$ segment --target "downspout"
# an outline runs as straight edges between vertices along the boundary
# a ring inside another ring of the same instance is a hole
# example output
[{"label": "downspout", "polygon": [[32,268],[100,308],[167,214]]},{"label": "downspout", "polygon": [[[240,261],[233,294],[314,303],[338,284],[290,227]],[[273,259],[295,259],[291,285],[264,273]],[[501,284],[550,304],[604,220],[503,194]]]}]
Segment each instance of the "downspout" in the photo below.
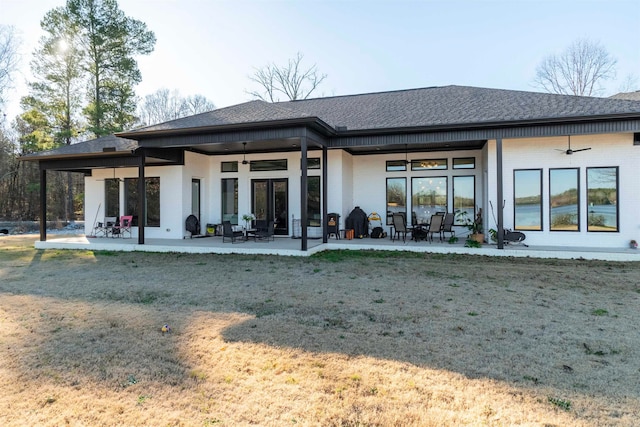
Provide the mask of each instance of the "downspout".
[{"label": "downspout", "polygon": [[301,201],[300,199],[301,215],[301,251],[307,251],[308,247],[307,219],[308,197],[308,181],[307,177],[308,173],[307,160],[307,144],[306,129],[305,127],[303,136],[301,138],[301,160],[300,164],[301,168],[301,189],[300,193]]},{"label": "downspout", "polygon": [[497,249],[504,249],[504,211],[503,213],[504,206],[503,199],[504,201],[503,190],[503,167],[502,138],[498,137],[496,140],[496,152],[497,196],[497,240]]},{"label": "downspout", "polygon": [[146,194],[145,171],[145,152],[143,148],[138,150],[139,155],[138,192],[138,244],[143,245],[145,244],[145,240],[146,204]]},{"label": "downspout", "polygon": [[46,175],[46,170],[40,165],[40,241],[46,241],[46,227],[47,197],[47,192],[46,188],[47,184]]}]

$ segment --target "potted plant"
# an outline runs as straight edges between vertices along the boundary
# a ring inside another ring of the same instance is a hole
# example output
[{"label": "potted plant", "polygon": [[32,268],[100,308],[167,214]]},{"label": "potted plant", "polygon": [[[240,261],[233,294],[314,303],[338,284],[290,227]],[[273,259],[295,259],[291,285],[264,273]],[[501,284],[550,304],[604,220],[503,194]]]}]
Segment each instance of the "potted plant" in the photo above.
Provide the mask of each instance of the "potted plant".
[{"label": "potted plant", "polygon": [[476,242],[480,244],[484,242],[483,226],[482,213],[482,208],[478,208],[478,211],[474,220],[471,220],[468,216],[468,211],[458,211],[457,217],[464,227],[465,226],[470,232],[468,238],[470,240]]},{"label": "potted plant", "polygon": [[249,230],[251,228],[250,226],[251,220],[252,222],[255,218],[256,217],[252,214],[251,213],[247,214],[243,214],[242,218],[245,223],[245,230]]}]

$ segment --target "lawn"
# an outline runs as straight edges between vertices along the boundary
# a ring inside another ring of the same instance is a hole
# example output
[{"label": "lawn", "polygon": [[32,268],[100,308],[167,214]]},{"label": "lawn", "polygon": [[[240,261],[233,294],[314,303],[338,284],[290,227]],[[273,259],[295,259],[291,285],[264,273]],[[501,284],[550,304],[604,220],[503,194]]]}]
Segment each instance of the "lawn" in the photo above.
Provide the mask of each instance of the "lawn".
[{"label": "lawn", "polygon": [[33,250],[34,236],[9,236],[0,240],[0,426],[78,426],[476,426],[634,426],[640,418],[640,263],[519,259],[379,252],[328,252],[307,258],[265,256],[203,255]]}]

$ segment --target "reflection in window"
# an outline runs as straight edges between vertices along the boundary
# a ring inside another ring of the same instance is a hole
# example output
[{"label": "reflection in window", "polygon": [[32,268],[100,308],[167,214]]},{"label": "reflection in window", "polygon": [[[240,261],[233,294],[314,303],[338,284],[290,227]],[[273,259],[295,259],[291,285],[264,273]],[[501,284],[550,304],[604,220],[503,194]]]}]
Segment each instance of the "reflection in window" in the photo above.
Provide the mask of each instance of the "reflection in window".
[{"label": "reflection in window", "polygon": [[307,210],[307,225],[317,227],[321,226],[321,211],[320,176],[309,176],[307,180],[308,195]]},{"label": "reflection in window", "polygon": [[411,170],[414,171],[439,170],[447,169],[447,159],[424,159],[422,160],[411,160]]},{"label": "reflection in window", "polygon": [[447,212],[447,177],[425,177],[423,178],[412,178],[412,210],[416,215],[417,223],[429,223],[431,216],[437,212]]},{"label": "reflection in window", "polygon": [[521,230],[542,230],[542,173],[540,169],[533,170],[514,170],[514,228]]},{"label": "reflection in window", "polygon": [[254,172],[259,171],[272,171],[287,170],[287,159],[279,159],[277,160],[262,160],[250,161],[250,171]]},{"label": "reflection in window", "polygon": [[475,159],[474,157],[471,157],[467,158],[454,158],[453,161],[453,169],[474,169],[475,167]]},{"label": "reflection in window", "polygon": [[222,203],[221,202],[222,210],[222,221],[229,221],[233,225],[238,225],[238,178],[232,178],[230,179],[222,179],[222,187],[221,191]]},{"label": "reflection in window", "polygon": [[388,226],[392,224],[392,215],[395,213],[404,213],[406,219],[406,178],[387,178],[386,192],[387,206],[386,222]]},{"label": "reflection in window", "polygon": [[[145,226],[150,227],[160,227],[160,177],[147,177],[145,180],[146,204],[145,208],[146,214]],[[139,223],[138,212],[138,178],[125,178],[125,215],[133,215],[132,225],[137,227]]]},{"label": "reflection in window", "polygon": [[232,161],[228,162],[221,162],[221,172],[225,173],[226,172],[238,172],[238,162],[236,161]]},{"label": "reflection in window", "polygon": [[467,212],[466,218],[475,218],[475,176],[455,176],[453,179],[453,209],[454,213],[463,212]]},{"label": "reflection in window", "polygon": [[588,231],[603,231],[607,232],[618,231],[618,207],[617,203],[618,191],[618,167],[597,167],[595,168],[587,168],[587,187]]},{"label": "reflection in window", "polygon": [[402,160],[394,160],[390,161],[386,161],[386,171],[406,171],[407,167],[406,166],[406,161]]},{"label": "reflection in window", "polygon": [[105,216],[110,217],[120,217],[120,179],[105,179]]},{"label": "reflection in window", "polygon": [[549,174],[550,219],[550,230],[555,231],[579,231],[579,196],[578,179],[579,173],[577,168],[569,168],[567,169],[550,169]]},{"label": "reflection in window", "polygon": [[321,164],[320,159],[321,158],[308,158],[307,161],[307,168],[310,169],[320,169]]}]

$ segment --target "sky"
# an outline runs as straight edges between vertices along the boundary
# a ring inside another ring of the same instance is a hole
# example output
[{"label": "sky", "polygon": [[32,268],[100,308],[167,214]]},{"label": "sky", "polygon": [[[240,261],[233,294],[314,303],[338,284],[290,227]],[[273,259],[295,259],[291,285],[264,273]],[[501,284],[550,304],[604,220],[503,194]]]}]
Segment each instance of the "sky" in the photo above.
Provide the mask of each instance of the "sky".
[{"label": "sky", "polygon": [[[162,88],[176,89],[184,96],[199,94],[207,97],[219,108],[252,100],[247,91],[258,89],[249,78],[256,70],[270,63],[284,65],[299,52],[304,55],[303,66],[315,66],[328,76],[313,96],[331,96],[452,85],[535,91],[533,84],[536,68],[546,55],[561,52],[577,39],[587,38],[602,44],[617,61],[617,79],[606,84],[602,96],[609,96],[624,89],[640,89],[640,1],[636,0],[437,0],[118,0],[126,15],[144,22],[157,38],[155,49],[150,55],[136,57],[143,77],[135,92],[142,97]],[[0,24],[13,25],[21,39],[22,68],[5,110],[9,119],[19,113],[18,99],[26,94],[26,81],[30,79],[29,62],[42,32],[39,23],[47,11],[65,4],[65,0],[0,0]],[[625,83],[629,77],[636,80],[634,87],[630,88]]]}]

